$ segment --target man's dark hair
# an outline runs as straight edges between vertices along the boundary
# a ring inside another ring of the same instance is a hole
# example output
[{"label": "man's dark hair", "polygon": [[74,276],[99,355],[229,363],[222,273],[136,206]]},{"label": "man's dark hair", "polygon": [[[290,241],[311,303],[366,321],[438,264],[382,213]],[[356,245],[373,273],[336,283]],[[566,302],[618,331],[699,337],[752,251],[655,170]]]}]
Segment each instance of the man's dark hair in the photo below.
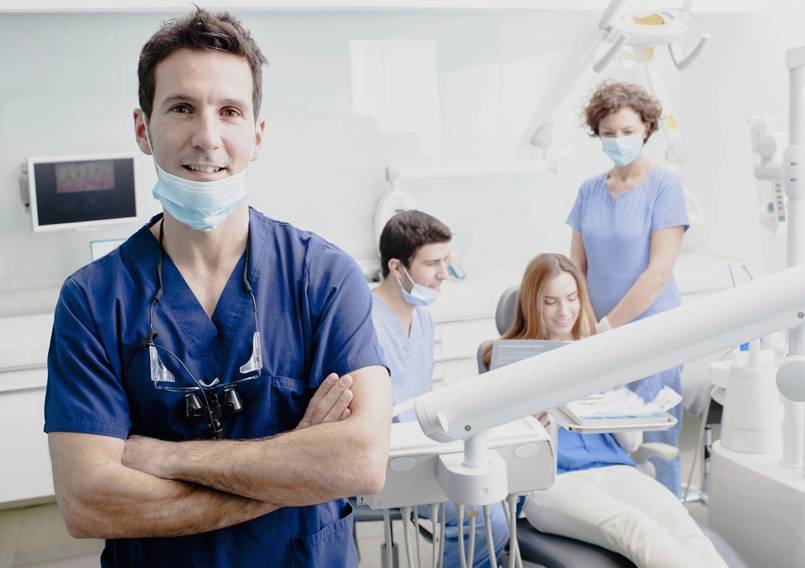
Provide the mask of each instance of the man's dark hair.
[{"label": "man's dark hair", "polygon": [[155,72],[157,65],[177,50],[183,49],[206,50],[215,50],[244,57],[249,64],[253,82],[253,104],[254,120],[258,118],[262,96],[262,65],[267,62],[248,30],[243,27],[239,21],[227,12],[212,13],[197,7],[195,12],[183,17],[166,21],[158,31],[146,42],[141,51],[138,66],[139,85],[138,89],[139,103],[147,119],[151,117],[156,85]]},{"label": "man's dark hair", "polygon": [[397,214],[390,219],[384,227],[380,237],[379,247],[381,256],[381,267],[383,278],[387,277],[390,271],[388,265],[389,260],[393,258],[399,259],[407,269],[420,247],[430,244],[448,242],[452,239],[452,233],[446,225],[431,215],[417,210],[408,210]]}]

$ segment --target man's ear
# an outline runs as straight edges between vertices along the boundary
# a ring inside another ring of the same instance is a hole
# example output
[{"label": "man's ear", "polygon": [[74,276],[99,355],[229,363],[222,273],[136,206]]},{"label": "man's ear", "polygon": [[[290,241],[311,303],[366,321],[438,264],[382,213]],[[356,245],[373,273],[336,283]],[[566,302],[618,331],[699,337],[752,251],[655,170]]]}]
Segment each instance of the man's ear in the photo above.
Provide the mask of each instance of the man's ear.
[{"label": "man's ear", "polygon": [[255,137],[255,144],[252,152],[251,161],[255,161],[259,156],[262,147],[263,139],[265,131],[265,119],[261,119],[256,122]]},{"label": "man's ear", "polygon": [[133,112],[134,130],[136,143],[142,152],[148,155],[152,155],[153,153],[148,140],[146,131],[147,127],[145,114],[143,110],[139,108],[135,108]]},{"label": "man's ear", "polygon": [[401,277],[401,264],[400,260],[395,258],[390,258],[387,264],[390,274],[397,277]]}]

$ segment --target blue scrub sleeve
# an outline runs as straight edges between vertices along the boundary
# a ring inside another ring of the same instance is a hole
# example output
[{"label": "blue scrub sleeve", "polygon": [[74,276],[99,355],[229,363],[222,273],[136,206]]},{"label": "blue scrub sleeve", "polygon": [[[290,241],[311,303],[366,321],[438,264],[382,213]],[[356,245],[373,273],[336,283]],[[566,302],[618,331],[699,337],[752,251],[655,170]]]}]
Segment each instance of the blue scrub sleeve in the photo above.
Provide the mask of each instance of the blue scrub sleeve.
[{"label": "blue scrub sleeve", "polygon": [[45,404],[45,432],[69,432],[95,434],[127,439],[131,426],[127,396],[110,362],[88,308],[89,303],[85,294],[72,279],[68,279],[62,288],[55,312],[53,329],[48,356],[48,374]]},{"label": "blue scrub sleeve", "polygon": [[586,181],[579,189],[575,202],[567,219],[566,223],[572,227],[576,231],[581,231],[581,224],[584,202],[584,200],[586,193],[585,189],[587,184]]},{"label": "blue scrub sleeve", "polygon": [[657,196],[652,213],[651,224],[651,231],[680,226],[687,230],[689,226],[688,219],[683,190],[680,178],[672,174],[664,178],[657,188]]},{"label": "blue scrub sleeve", "polygon": [[321,250],[309,255],[307,295],[315,331],[313,340],[314,350],[309,381],[311,386],[318,386],[328,374],[334,372],[340,375],[369,366],[386,365],[372,322],[372,302],[370,292],[362,273],[353,259],[335,247],[326,246]]}]

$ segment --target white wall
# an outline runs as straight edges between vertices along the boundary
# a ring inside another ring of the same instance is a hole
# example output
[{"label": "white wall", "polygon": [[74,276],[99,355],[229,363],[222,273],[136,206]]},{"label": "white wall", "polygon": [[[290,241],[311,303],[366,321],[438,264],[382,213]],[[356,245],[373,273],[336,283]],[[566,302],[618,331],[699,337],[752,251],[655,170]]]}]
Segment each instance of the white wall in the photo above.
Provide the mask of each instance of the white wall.
[{"label": "white wall", "polygon": [[[266,12],[241,14],[271,62],[265,74],[263,111],[268,131],[262,156],[250,172],[254,205],[270,215],[318,232],[360,259],[375,256],[372,217],[376,200],[386,189],[382,170],[387,163],[512,161],[530,158],[530,150],[521,144],[523,130],[532,113],[564,61],[577,50],[599,14],[591,12],[414,12],[356,13]],[[130,114],[136,103],[136,63],[139,49],[166,14],[32,14],[0,16],[0,32],[5,48],[0,53],[0,291],[55,286],[87,260],[89,240],[127,236],[140,224],[80,233],[34,234],[18,195],[18,170],[27,156],[134,151]],[[681,169],[687,187],[704,202],[709,224],[690,238],[698,248],[753,259],[762,255],[760,231],[755,220],[756,197],[745,117],[751,113],[787,112],[783,48],[799,31],[791,24],[784,35],[775,26],[785,15],[700,16],[695,27],[716,35],[701,59],[683,75],[675,72],[662,54],[664,78],[676,106],[691,161]],[[440,217],[456,231],[456,246],[469,274],[521,265],[540,250],[566,250],[569,237],[564,221],[581,180],[609,166],[598,146],[577,128],[560,134],[560,144],[574,144],[576,151],[557,175],[485,178],[406,184],[420,207]],[[149,194],[154,177],[148,157],[138,163],[141,222],[159,209]],[[651,141],[649,153],[662,164],[662,139]],[[640,79],[634,72],[618,72],[618,78]]]},{"label": "white wall", "polygon": [[787,0],[768,4],[763,12],[748,15],[722,16],[704,16],[697,19],[694,30],[712,32],[714,37],[698,62],[680,76],[680,112],[685,143],[691,159],[681,170],[688,189],[700,197],[707,212],[707,223],[697,240],[700,247],[716,253],[739,258],[765,261],[767,270],[776,270],[785,265],[785,239],[776,237],[759,225],[758,183],[752,176],[753,160],[747,118],[752,115],[774,115],[775,130],[787,131],[788,101],[788,77],[785,65],[785,50],[805,43],[805,4]]}]

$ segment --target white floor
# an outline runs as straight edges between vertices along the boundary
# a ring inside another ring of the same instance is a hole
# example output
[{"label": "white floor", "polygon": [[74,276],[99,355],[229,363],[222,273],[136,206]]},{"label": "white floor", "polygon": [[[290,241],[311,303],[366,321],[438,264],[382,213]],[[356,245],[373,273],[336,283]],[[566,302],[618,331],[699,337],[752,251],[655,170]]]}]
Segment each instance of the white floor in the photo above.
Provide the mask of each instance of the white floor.
[{"label": "white floor", "polygon": [[[22,557],[7,563],[0,557],[0,568],[8,566],[27,566],[31,568],[95,568],[99,566],[98,553],[94,551],[100,544],[84,541],[75,551],[81,555],[69,559],[53,561],[43,561],[48,554],[31,549]],[[381,568],[380,546],[383,541],[383,527],[381,522],[360,524],[357,529],[362,568]],[[687,480],[698,434],[697,418],[685,417],[680,443],[683,468],[683,483]],[[701,503],[690,503],[686,506],[700,525],[707,526],[707,506]],[[420,554],[423,566],[430,565],[432,548],[424,539],[420,539]],[[403,536],[400,523],[395,521],[395,540],[399,548],[400,560],[404,562]],[[50,522],[48,532],[62,532],[62,534],[54,534],[53,539],[70,539],[62,529]],[[693,484],[698,486],[700,482],[700,467],[694,473]],[[39,560],[34,560],[38,556]]]}]

